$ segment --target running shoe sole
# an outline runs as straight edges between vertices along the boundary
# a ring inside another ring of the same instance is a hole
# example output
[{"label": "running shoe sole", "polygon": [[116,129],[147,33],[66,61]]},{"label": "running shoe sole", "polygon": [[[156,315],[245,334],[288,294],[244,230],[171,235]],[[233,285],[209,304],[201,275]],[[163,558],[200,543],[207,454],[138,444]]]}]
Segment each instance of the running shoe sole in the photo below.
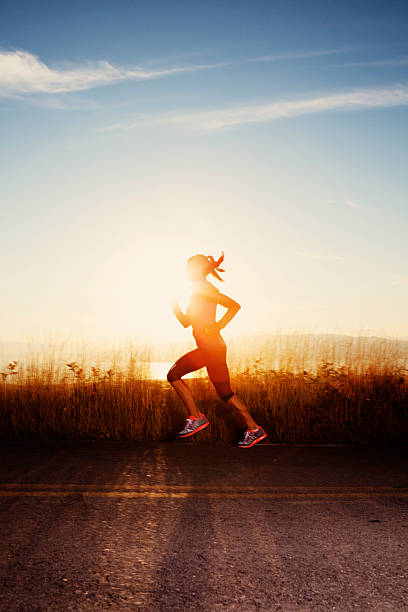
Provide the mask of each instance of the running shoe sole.
[{"label": "running shoe sole", "polygon": [[189,433],[181,435],[179,433],[179,437],[182,438],[188,437],[195,434],[205,428],[211,423],[208,422],[206,423],[205,423],[193,431]]},{"label": "running shoe sole", "polygon": [[266,438],[268,434],[266,433],[264,433],[264,435],[256,439],[250,444],[245,446],[241,445],[238,445],[239,448],[249,448],[261,441],[265,439]]}]

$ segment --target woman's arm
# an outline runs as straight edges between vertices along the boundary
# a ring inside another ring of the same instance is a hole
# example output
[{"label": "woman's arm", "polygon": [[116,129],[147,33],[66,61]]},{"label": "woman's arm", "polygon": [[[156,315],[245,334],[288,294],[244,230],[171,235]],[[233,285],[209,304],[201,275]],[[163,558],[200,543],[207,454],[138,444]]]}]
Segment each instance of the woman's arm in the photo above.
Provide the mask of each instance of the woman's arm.
[{"label": "woman's arm", "polygon": [[228,296],[219,292],[213,298],[216,302],[222,306],[227,309],[227,312],[223,315],[221,319],[215,323],[206,327],[206,329],[208,334],[215,333],[221,330],[228,324],[241,308],[240,304]]},{"label": "woman's arm", "polygon": [[186,314],[183,313],[177,301],[173,301],[172,304],[172,309],[174,314],[178,320],[183,326],[185,328],[189,327],[190,323],[190,322]]}]

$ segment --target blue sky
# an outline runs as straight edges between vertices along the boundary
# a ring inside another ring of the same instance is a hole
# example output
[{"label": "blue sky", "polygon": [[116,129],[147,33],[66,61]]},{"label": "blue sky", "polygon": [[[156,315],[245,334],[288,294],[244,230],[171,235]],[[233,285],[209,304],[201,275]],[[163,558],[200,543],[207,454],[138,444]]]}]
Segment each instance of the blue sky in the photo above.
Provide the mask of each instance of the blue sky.
[{"label": "blue sky", "polygon": [[183,281],[184,260],[193,252],[226,253],[224,289],[245,306],[227,333],[249,333],[273,331],[322,331],[408,336],[407,157],[408,125],[408,44],[406,36],[407,2],[319,2],[1,2],[0,15],[0,237],[3,248],[1,339],[14,341],[40,337],[44,332],[97,339],[151,338],[178,339],[185,333],[172,318],[168,303],[175,293],[185,302],[188,294]]}]

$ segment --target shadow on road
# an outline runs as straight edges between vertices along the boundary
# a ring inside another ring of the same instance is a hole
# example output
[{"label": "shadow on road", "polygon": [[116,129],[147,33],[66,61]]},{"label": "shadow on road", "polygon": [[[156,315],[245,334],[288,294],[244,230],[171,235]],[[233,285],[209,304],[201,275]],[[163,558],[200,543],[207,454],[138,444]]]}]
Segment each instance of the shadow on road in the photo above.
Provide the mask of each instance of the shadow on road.
[{"label": "shadow on road", "polygon": [[[211,547],[215,547],[211,498],[199,498],[188,495],[184,501],[177,499],[171,503],[177,504],[178,516],[166,548],[163,552],[161,562],[154,576],[154,590],[147,608],[163,610],[176,609],[194,609],[194,602],[201,602],[211,588]],[[183,485],[195,487],[202,484],[202,477],[199,473],[196,466],[185,464],[183,468]],[[168,478],[172,479],[171,464],[168,460],[172,450],[171,446],[166,447],[162,446],[162,462],[168,471]]]}]

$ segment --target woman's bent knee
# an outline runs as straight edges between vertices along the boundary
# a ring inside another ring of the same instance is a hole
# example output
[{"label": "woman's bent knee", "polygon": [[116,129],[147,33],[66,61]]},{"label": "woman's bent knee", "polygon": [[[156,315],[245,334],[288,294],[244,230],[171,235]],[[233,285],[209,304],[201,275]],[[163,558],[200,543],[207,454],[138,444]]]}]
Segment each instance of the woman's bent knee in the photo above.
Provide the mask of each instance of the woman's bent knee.
[{"label": "woman's bent knee", "polygon": [[234,396],[234,392],[232,391],[226,394],[219,394],[221,399],[226,402]]},{"label": "woman's bent knee", "polygon": [[172,383],[173,382],[176,380],[181,380],[181,376],[178,373],[175,366],[173,365],[169,370],[167,373],[167,378],[168,382]]}]

